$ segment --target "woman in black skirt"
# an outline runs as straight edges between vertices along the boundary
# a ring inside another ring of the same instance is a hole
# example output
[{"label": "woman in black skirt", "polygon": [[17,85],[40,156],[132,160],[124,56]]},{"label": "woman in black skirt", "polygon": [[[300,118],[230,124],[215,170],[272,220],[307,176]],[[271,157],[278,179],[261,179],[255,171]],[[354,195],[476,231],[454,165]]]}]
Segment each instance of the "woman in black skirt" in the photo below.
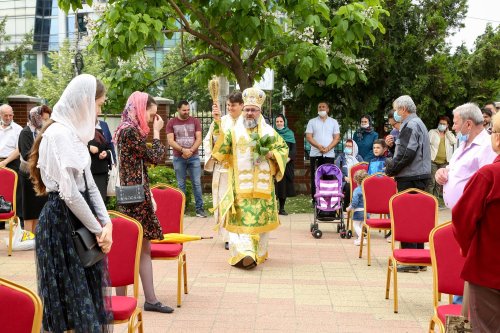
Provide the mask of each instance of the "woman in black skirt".
[{"label": "woman in black skirt", "polygon": [[296,155],[296,143],[293,131],[288,128],[287,120],[283,114],[279,114],[275,119],[275,129],[280,136],[284,139],[289,149],[289,158],[285,170],[285,174],[281,181],[277,182],[275,185],[276,196],[279,202],[279,215],[289,215],[285,210],[285,206],[286,198],[296,196],[294,185],[294,162]]},{"label": "woman in black skirt", "polygon": [[[54,107],[51,119],[36,138],[29,161],[30,173],[37,195],[48,194],[48,200],[41,212],[36,230],[35,244],[37,268],[38,291],[43,303],[43,330],[56,333],[68,331],[86,333],[95,333],[108,332],[111,328],[112,315],[110,311],[109,282],[106,259],[86,268],[82,264],[72,241],[70,211],[89,231],[95,235],[103,252],[109,253],[112,242],[112,225],[104,203],[90,172],[90,159],[86,144],[94,137],[96,115],[105,99],[105,89],[102,83],[90,75],[84,74],[76,77],[70,82]],[[81,192],[88,192],[90,200],[88,204]],[[90,206],[94,208],[94,215]]]},{"label": "woman in black skirt", "polygon": [[34,233],[40,212],[47,200],[47,196],[36,196],[33,186],[30,180],[30,176],[28,164],[29,156],[36,137],[39,133],[44,123],[50,118],[51,110],[48,106],[42,105],[31,109],[28,113],[28,125],[21,131],[18,142],[18,147],[21,158],[19,177],[20,186],[22,194],[22,212],[24,220],[24,229]]}]

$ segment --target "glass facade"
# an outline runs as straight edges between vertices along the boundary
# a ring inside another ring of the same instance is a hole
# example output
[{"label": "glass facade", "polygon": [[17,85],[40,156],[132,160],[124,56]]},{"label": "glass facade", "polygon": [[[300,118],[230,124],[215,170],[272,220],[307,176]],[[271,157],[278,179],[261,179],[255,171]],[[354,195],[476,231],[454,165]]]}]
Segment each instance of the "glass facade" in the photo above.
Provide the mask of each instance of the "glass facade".
[{"label": "glass facade", "polygon": [[58,16],[59,12],[57,2],[57,0],[36,0],[36,10],[35,23],[33,35],[33,51],[53,51],[58,50],[59,38],[59,18]]}]

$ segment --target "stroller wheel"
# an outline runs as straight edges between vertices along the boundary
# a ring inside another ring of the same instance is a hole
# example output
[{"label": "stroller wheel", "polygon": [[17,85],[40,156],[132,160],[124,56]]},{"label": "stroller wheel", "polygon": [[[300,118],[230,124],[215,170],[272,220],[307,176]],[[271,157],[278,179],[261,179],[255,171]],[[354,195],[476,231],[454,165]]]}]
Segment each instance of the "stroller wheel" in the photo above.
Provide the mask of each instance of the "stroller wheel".
[{"label": "stroller wheel", "polygon": [[346,238],[346,232],[344,231],[343,230],[340,234],[340,236],[342,239]]},{"label": "stroller wheel", "polygon": [[350,239],[352,236],[352,231],[350,230],[348,230],[346,234],[347,239]]},{"label": "stroller wheel", "polygon": [[313,231],[312,234],[314,238],[319,239],[322,237],[322,231],[318,229],[317,229]]}]

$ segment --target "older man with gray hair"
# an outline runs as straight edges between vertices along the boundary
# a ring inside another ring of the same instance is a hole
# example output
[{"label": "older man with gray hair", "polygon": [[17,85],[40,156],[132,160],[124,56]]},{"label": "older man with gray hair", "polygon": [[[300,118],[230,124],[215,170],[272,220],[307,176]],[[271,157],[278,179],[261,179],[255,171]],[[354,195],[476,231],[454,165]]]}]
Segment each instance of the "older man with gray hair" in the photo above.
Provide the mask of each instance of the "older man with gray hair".
[{"label": "older man with gray hair", "polygon": [[484,119],[481,111],[477,105],[472,103],[467,103],[458,107],[453,110],[453,129],[457,134],[458,142],[458,147],[453,154],[448,166],[437,170],[435,176],[436,182],[443,186],[443,196],[445,204],[448,208],[452,209],[462,194],[466,183],[476,171],[485,165],[493,162],[498,155],[492,150],[490,136],[483,126]]},{"label": "older man with gray hair", "polygon": [[[397,183],[398,192],[411,188],[415,188],[425,190],[431,179],[431,158],[428,131],[425,125],[416,113],[416,106],[411,97],[407,95],[399,96],[393,103],[394,115],[394,120],[401,123],[399,136],[395,143],[396,145],[393,159],[387,159],[386,174],[394,177]],[[416,266],[400,266],[397,271],[404,272],[418,272],[419,270],[426,270],[425,266],[420,267]],[[402,242],[400,247],[404,248],[423,249],[424,243],[412,243]]]}]

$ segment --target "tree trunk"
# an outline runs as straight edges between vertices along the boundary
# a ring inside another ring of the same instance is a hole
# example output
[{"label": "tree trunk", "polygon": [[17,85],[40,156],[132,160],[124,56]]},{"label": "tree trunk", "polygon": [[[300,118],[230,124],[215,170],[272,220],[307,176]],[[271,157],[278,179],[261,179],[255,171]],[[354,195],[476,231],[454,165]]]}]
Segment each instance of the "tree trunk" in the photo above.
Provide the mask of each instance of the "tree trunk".
[{"label": "tree trunk", "polygon": [[232,66],[232,70],[235,75],[236,79],[241,91],[242,91],[253,86],[253,81],[245,71],[242,63],[234,63],[233,61]]}]

